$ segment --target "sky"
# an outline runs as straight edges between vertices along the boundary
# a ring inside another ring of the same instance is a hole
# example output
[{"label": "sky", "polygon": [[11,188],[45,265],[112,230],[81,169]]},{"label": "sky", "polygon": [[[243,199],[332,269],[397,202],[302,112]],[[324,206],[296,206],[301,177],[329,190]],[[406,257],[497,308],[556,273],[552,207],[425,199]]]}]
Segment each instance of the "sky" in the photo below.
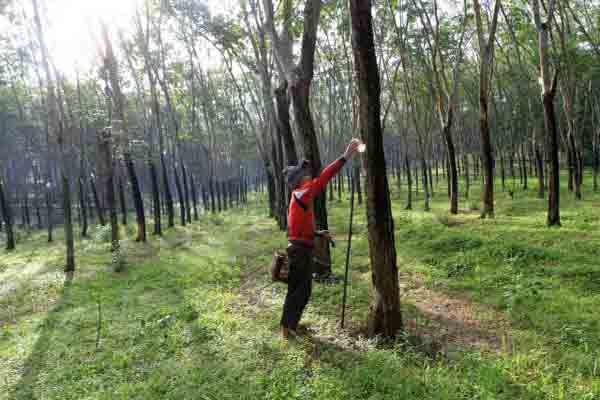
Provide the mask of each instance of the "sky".
[{"label": "sky", "polygon": [[48,45],[54,61],[59,69],[66,73],[74,71],[76,64],[85,70],[94,61],[97,53],[94,37],[98,37],[99,23],[102,20],[111,25],[123,28],[131,25],[131,21],[135,13],[137,0],[46,0],[48,20]]},{"label": "sky", "polygon": [[[96,41],[99,36],[99,21],[105,21],[113,31],[117,28],[122,29],[126,32],[131,30],[136,8],[141,4],[143,0],[46,0],[48,20],[48,36],[50,51],[57,68],[68,75],[73,74],[77,66],[83,70],[89,70],[90,66],[97,61]],[[236,0],[204,0],[214,14],[227,12],[227,8],[235,4]]]}]

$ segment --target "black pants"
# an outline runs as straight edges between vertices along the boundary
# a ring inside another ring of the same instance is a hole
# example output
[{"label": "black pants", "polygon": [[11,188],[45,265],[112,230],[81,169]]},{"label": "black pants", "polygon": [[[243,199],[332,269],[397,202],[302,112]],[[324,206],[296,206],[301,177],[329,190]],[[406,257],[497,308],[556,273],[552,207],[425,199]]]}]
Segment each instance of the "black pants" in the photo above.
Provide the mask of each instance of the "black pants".
[{"label": "black pants", "polygon": [[312,248],[295,245],[291,245],[287,250],[289,265],[288,288],[284,304],[281,325],[288,328],[295,330],[300,320],[305,307],[309,301],[312,289],[313,253]]}]

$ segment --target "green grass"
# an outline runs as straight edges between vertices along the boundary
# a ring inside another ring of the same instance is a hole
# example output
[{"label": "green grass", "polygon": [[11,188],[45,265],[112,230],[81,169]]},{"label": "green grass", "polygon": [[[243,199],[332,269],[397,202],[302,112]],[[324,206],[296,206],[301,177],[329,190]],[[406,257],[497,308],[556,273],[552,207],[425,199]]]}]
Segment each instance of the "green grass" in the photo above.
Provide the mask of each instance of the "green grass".
[{"label": "green grass", "polygon": [[[132,227],[123,230],[124,272],[113,273],[106,229],[93,228],[90,239],[77,241],[77,271],[73,280],[66,283],[62,272],[61,233],[57,230],[56,244],[47,244],[43,233],[19,233],[18,251],[0,254],[0,399],[496,399],[600,399],[600,270],[599,197],[586,186],[583,201],[574,201],[565,189],[562,195],[563,227],[549,229],[544,226],[546,201],[535,199],[535,188],[526,192],[517,190],[514,200],[497,188],[495,220],[480,220],[476,211],[469,211],[480,195],[474,186],[470,202],[461,197],[460,214],[448,216],[445,187],[438,187],[429,213],[422,212],[422,197],[413,200],[413,211],[404,211],[405,190],[392,194],[404,317],[408,331],[387,347],[359,336],[368,312],[371,291],[365,211],[362,205],[356,215],[347,330],[338,329],[342,285],[316,285],[304,321],[317,332],[292,343],[284,342],[277,334],[284,286],[268,284],[267,270],[273,251],[285,247],[285,238],[258,202],[217,216],[204,215],[198,223],[165,231],[164,238],[151,238],[148,244],[134,243]],[[332,256],[337,274],[343,269],[347,230],[348,202],[330,201],[330,227],[339,242]]]}]

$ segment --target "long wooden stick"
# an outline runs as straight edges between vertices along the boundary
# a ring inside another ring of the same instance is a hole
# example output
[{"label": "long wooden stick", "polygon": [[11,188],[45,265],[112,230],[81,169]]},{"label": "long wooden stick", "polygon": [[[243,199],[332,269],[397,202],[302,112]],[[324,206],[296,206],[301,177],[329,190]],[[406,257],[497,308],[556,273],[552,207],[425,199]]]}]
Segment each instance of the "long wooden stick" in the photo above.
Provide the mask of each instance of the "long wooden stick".
[{"label": "long wooden stick", "polygon": [[350,216],[348,236],[348,241],[346,255],[345,271],[344,284],[342,304],[341,325],[342,330],[344,328],[345,318],[345,312],[347,296],[347,291],[349,268],[350,257],[351,251],[351,245],[353,222],[354,207],[355,187],[355,181],[356,177],[354,171],[352,171],[351,187],[350,210]]}]

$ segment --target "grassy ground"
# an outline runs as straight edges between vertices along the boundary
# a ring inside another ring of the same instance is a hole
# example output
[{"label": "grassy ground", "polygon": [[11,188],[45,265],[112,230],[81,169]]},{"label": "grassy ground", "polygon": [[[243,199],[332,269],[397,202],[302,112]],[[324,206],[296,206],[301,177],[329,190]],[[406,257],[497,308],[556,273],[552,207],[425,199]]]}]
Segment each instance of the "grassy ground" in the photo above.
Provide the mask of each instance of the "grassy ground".
[{"label": "grassy ground", "polygon": [[[133,243],[133,226],[124,230],[123,252],[126,269],[118,274],[112,271],[107,229],[94,229],[91,238],[77,242],[78,271],[72,281],[65,283],[60,245],[45,243],[43,233],[21,233],[17,253],[0,253],[0,399],[285,399],[600,399],[600,271],[599,196],[588,192],[584,201],[576,202],[563,193],[563,228],[550,230],[544,226],[545,201],[535,199],[535,190],[517,191],[514,200],[499,190],[497,194],[497,219],[480,220],[472,202],[462,201],[459,216],[448,216],[444,188],[438,188],[429,214],[422,211],[422,199],[416,198],[414,211],[403,210],[405,192],[395,194],[393,202],[406,331],[394,345],[384,347],[359,336],[368,311],[370,283],[367,234],[363,206],[357,213],[353,252],[347,330],[339,329],[341,285],[316,285],[304,320],[312,333],[293,342],[282,341],[277,334],[284,286],[268,286],[267,269],[273,250],[285,247],[285,239],[258,203],[218,216],[203,216],[200,222],[167,231],[163,239],[152,238],[148,244]],[[345,200],[330,202],[330,224],[339,242],[333,254],[336,272],[342,273],[349,203]]]}]

